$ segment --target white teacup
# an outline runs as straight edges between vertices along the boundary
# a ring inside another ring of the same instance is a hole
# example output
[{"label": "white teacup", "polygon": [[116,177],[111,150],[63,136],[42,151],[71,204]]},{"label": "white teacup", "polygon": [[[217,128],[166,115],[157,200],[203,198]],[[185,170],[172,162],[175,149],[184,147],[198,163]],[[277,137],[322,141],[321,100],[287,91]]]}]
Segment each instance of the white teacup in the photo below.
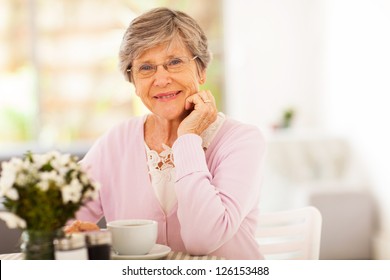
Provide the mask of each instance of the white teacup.
[{"label": "white teacup", "polygon": [[117,220],[107,223],[107,229],[111,232],[112,238],[112,246],[114,251],[119,255],[143,255],[149,253],[155,244],[156,244],[157,236],[158,223],[153,220],[130,219],[126,220]]}]

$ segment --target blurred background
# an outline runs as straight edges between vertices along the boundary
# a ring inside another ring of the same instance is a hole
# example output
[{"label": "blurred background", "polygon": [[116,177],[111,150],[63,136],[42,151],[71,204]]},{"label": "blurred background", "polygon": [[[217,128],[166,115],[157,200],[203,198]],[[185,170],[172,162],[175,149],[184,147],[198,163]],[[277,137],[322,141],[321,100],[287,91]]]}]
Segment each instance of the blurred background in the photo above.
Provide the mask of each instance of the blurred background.
[{"label": "blurred background", "polygon": [[[146,114],[146,110],[135,95],[132,85],[125,81],[118,69],[117,56],[122,35],[132,19],[145,11],[158,6],[165,6],[185,11],[198,21],[208,36],[213,58],[204,87],[211,90],[216,97],[219,109],[234,118],[258,126],[264,133],[268,146],[260,206],[262,212],[285,210],[314,204],[324,216],[320,259],[390,259],[390,176],[388,161],[390,157],[389,103],[387,97],[390,93],[390,1],[384,0],[213,0],[148,0],[0,0],[0,161],[22,155],[28,150],[39,152],[55,149],[83,156],[96,138],[113,125],[132,116]],[[0,220],[0,253],[17,251],[18,230],[7,230]]]}]

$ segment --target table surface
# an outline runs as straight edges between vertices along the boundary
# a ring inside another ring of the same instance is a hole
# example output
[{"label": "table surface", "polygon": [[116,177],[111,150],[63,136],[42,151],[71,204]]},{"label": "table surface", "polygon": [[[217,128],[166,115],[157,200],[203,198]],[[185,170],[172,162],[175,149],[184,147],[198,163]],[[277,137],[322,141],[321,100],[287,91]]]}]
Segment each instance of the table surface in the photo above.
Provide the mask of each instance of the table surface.
[{"label": "table surface", "polygon": [[[193,256],[186,253],[180,252],[176,252],[172,251],[165,257],[160,259],[165,260],[223,260],[223,258],[214,256]],[[25,258],[24,257],[23,253],[12,253],[10,254],[0,254],[0,260],[22,260]]]}]

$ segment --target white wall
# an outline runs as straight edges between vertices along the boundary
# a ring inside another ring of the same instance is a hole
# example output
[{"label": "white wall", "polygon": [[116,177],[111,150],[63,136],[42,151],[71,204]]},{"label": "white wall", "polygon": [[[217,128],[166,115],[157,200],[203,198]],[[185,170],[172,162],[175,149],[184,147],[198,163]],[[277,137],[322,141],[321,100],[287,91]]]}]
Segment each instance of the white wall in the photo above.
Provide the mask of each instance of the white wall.
[{"label": "white wall", "polygon": [[[226,84],[226,112],[235,118],[267,128],[275,121],[284,108],[292,106],[296,108],[298,113],[296,127],[312,130],[320,130],[330,134],[338,134],[347,138],[364,163],[371,178],[370,187],[378,203],[380,218],[380,233],[383,241],[390,249],[390,107],[389,97],[390,93],[390,1],[386,0],[249,0],[243,1],[225,0],[224,14],[225,18]],[[383,258],[390,258],[390,252],[381,252]]]},{"label": "white wall", "polygon": [[346,136],[350,139],[356,150],[365,161],[366,168],[371,176],[371,186],[379,206],[380,236],[381,242],[376,250],[385,258],[390,258],[390,251],[382,252],[384,243],[390,249],[390,127],[389,123],[390,119],[390,22],[390,0],[333,0],[329,2],[328,10],[326,66],[326,89],[327,95],[323,96],[324,111],[333,113],[326,115],[325,126],[330,130]]},{"label": "white wall", "polygon": [[225,0],[225,26],[226,74],[227,112],[232,116],[250,122],[255,123],[267,128],[276,121],[284,109],[292,106],[298,110],[297,125],[305,127],[316,127],[320,121],[317,111],[319,110],[319,96],[323,93],[322,81],[323,61],[324,22],[321,1],[301,0],[292,1],[284,0],[247,0],[243,1]]}]

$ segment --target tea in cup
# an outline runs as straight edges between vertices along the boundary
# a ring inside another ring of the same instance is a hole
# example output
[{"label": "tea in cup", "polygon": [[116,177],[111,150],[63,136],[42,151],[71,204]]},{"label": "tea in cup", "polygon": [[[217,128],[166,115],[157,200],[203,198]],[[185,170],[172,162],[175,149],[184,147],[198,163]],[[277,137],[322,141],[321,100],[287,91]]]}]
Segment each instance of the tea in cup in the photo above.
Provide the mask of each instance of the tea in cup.
[{"label": "tea in cup", "polygon": [[150,252],[154,245],[156,244],[157,238],[158,223],[154,220],[136,219],[129,219],[127,220],[117,220],[107,223],[107,229],[111,232],[112,238],[112,247],[115,253],[119,255],[144,255]]}]

